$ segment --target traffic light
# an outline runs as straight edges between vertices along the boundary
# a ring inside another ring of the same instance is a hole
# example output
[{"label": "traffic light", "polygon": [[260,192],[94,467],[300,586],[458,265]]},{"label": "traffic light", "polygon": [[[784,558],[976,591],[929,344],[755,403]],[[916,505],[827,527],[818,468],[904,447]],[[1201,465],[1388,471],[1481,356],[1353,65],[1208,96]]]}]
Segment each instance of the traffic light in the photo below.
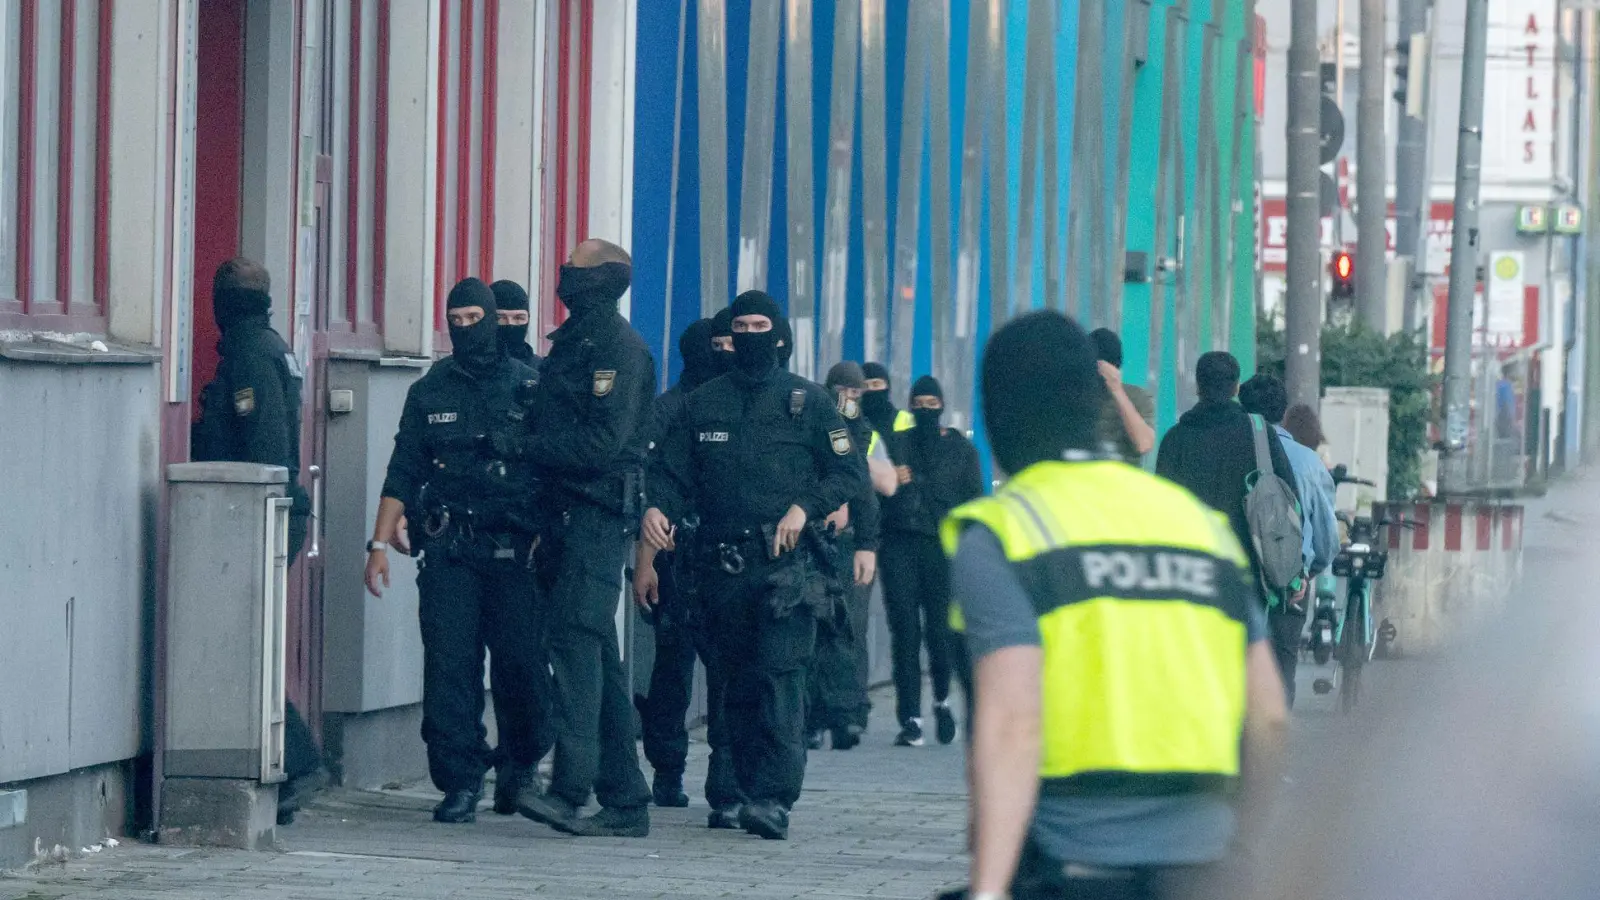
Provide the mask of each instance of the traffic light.
[{"label": "traffic light", "polygon": [[1355,294],[1354,269],[1353,255],[1347,251],[1336,251],[1330,262],[1330,274],[1332,281],[1332,297],[1339,299],[1346,299],[1353,298]]},{"label": "traffic light", "polygon": [[1411,42],[1410,36],[1402,36],[1397,45],[1397,53],[1394,72],[1396,88],[1392,96],[1403,108],[1407,105],[1408,77],[1410,68]]}]

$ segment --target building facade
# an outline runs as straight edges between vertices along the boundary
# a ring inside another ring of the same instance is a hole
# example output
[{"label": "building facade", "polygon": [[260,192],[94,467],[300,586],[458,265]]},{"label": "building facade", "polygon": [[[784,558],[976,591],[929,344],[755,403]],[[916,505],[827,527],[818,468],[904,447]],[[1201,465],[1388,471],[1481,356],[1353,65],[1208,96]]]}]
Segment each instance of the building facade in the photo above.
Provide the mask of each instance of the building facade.
[{"label": "building facade", "polygon": [[167,465],[187,461],[197,394],[217,366],[210,273],[237,253],[261,260],[272,273],[275,323],[306,370],[301,482],[322,498],[309,553],[291,577],[286,691],[321,737],[335,778],[360,788],[425,774],[420,736],[421,656],[411,562],[397,558],[392,590],[379,601],[362,589],[363,552],[405,390],[447,346],[441,307],[450,284],[467,275],[527,283],[541,332],[559,324],[555,271],[578,239],[604,236],[634,251],[635,283],[623,306],[673,377],[677,332],[745,287],[764,287],[787,303],[802,350],[795,366],[815,376],[838,357],[885,359],[903,388],[929,370],[946,380],[956,422],[973,428],[982,338],[1016,312],[1049,305],[1124,332],[1128,381],[1152,387],[1167,425],[1192,395],[1188,374],[1200,350],[1232,347],[1250,366],[1253,348],[1256,123],[1249,4],[1230,0],[950,0],[660,0],[0,0],[0,414],[10,463],[0,474],[0,786],[0,812],[27,796],[25,820],[0,827],[0,867],[27,861],[37,841],[74,847],[159,824],[166,643]]}]

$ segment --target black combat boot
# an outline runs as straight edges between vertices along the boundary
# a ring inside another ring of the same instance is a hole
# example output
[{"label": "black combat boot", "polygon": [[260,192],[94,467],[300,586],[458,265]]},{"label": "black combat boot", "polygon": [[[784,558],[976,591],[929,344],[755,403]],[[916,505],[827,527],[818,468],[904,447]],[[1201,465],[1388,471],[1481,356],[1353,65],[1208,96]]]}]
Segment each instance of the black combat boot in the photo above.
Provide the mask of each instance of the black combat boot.
[{"label": "black combat boot", "polygon": [[517,801],[517,811],[526,818],[546,825],[558,831],[569,834],[577,834],[579,825],[576,807],[565,799],[549,792],[538,794],[526,792]]},{"label": "black combat boot", "polygon": [[654,775],[652,787],[653,800],[656,806],[666,808],[686,808],[689,804],[689,798],[683,788],[682,773],[658,771]]},{"label": "black combat boot", "polygon": [[595,815],[579,819],[573,832],[579,836],[598,837],[619,837],[640,838],[649,836],[650,824],[647,806],[628,809],[603,808]]},{"label": "black combat boot", "polygon": [[450,824],[475,823],[477,805],[481,798],[481,790],[457,790],[448,792],[434,810],[432,819],[436,822]]},{"label": "black combat boot", "polygon": [[770,801],[761,801],[744,805],[740,812],[739,818],[740,826],[749,833],[770,840],[787,840],[789,817],[788,812],[779,805]]}]

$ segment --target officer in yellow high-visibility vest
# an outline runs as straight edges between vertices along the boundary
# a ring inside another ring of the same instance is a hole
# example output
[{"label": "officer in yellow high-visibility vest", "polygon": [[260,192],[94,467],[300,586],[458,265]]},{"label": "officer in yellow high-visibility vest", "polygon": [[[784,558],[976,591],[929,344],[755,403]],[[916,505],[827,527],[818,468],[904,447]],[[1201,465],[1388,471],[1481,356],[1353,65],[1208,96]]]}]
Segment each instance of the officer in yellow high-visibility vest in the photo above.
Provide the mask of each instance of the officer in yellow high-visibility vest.
[{"label": "officer in yellow high-visibility vest", "polygon": [[946,520],[942,537],[953,558],[952,626],[963,632],[974,667],[975,715],[971,736],[972,898],[1030,897],[1205,898],[1234,896],[1237,855],[1259,828],[1283,758],[1288,713],[1261,612],[1248,585],[1248,561],[1225,519],[1180,488],[1128,465],[1091,454],[1105,396],[1092,342],[1074,322],[1052,311],[1014,319],[993,336],[984,355],[982,397],[990,447],[1009,480],[995,495],[963,505]]}]

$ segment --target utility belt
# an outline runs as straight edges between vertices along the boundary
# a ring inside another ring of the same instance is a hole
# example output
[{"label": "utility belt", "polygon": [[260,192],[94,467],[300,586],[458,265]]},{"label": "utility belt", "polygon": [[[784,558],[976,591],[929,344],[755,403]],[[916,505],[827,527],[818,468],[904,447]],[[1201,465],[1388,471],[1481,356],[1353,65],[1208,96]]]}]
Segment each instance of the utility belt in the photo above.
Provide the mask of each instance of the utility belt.
[{"label": "utility belt", "polygon": [[765,535],[764,530],[748,529],[711,535],[702,534],[698,536],[695,549],[695,561],[697,565],[715,566],[727,574],[735,576],[743,574],[751,565],[769,558],[773,538]]},{"label": "utility belt", "polygon": [[418,548],[455,562],[497,562],[523,565],[531,569],[534,565],[534,552],[539,544],[539,538],[531,529],[519,527],[502,516],[487,516],[477,513],[469,507],[439,506],[427,510],[422,519]]}]

